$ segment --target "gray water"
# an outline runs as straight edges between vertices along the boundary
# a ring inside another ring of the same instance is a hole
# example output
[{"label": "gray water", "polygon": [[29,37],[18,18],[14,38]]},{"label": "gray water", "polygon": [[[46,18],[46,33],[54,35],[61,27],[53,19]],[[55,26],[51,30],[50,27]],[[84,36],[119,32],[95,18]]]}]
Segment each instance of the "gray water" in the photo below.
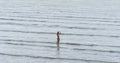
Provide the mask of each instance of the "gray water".
[{"label": "gray water", "polygon": [[[120,7],[119,9],[120,4],[120,0],[0,0],[0,63],[120,63]],[[56,41],[56,34],[57,30],[61,32],[60,50],[59,51],[57,50]]]}]

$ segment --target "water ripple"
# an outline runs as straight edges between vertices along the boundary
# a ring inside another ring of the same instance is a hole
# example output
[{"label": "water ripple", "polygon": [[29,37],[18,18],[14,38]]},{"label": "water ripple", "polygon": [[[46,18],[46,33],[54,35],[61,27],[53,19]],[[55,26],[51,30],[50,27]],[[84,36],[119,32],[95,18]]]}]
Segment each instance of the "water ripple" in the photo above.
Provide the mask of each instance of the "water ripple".
[{"label": "water ripple", "polygon": [[[62,35],[69,35],[82,36],[88,36],[93,37],[91,36],[103,37],[107,37],[120,38],[120,36],[118,35],[101,35],[89,34],[79,34],[67,33],[62,33]],[[17,32],[22,33],[27,33],[40,34],[57,34],[53,32],[43,32],[31,31],[26,31],[14,30],[0,30],[0,31],[7,32],[15,32],[19,33]]]},{"label": "water ripple", "polygon": [[50,59],[54,59],[65,60],[69,60],[80,61],[91,62],[95,62],[108,63],[119,63],[117,62],[112,62],[108,61],[96,60],[83,59],[78,58],[80,59],[76,58],[67,58],[57,57],[59,58],[55,57],[50,57],[38,56],[26,55],[22,55],[14,54],[4,53],[0,53],[0,55],[4,55],[17,57],[24,57],[35,58],[39,58]]}]

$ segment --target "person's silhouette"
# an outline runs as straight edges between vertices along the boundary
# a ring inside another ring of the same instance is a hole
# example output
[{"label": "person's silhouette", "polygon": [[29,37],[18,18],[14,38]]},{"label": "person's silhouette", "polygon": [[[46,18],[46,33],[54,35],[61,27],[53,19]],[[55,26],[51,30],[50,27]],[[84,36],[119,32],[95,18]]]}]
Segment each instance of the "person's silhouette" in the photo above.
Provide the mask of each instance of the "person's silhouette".
[{"label": "person's silhouette", "polygon": [[62,33],[58,32],[57,33],[57,47],[59,51],[59,47],[60,39],[60,34]]}]

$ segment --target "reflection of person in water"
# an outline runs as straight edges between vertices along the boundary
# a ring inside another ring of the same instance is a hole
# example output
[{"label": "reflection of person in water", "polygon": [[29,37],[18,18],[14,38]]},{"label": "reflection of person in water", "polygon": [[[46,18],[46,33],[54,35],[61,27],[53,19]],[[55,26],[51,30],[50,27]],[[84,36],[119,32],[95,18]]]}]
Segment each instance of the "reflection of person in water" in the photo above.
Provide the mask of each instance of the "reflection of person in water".
[{"label": "reflection of person in water", "polygon": [[59,32],[57,32],[57,47],[59,51],[59,48],[60,36],[61,33]]}]

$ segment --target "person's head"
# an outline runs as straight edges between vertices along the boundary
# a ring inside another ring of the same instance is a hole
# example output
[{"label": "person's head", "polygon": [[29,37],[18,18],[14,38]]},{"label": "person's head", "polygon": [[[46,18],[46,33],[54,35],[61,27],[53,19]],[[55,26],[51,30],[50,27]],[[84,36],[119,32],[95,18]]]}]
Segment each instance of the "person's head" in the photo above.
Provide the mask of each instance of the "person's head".
[{"label": "person's head", "polygon": [[60,35],[62,33],[58,31],[57,34],[58,35]]}]

